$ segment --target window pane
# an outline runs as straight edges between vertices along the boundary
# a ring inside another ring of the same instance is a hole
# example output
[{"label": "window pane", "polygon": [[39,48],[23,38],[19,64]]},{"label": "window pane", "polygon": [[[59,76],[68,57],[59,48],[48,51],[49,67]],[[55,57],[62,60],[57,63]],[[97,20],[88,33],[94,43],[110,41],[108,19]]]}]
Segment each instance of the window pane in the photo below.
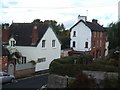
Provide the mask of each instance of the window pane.
[{"label": "window pane", "polygon": [[52,47],[55,47],[55,40],[52,40]]},{"label": "window pane", "polygon": [[38,63],[43,62],[47,61],[46,60],[46,58],[38,58]]},{"label": "window pane", "polygon": [[75,45],[75,41],[73,41],[73,47],[77,46]]},{"label": "window pane", "polygon": [[42,47],[45,47],[45,40],[42,40]]},{"label": "window pane", "polygon": [[85,48],[88,48],[88,42],[85,42]]},{"label": "window pane", "polygon": [[76,37],[76,31],[73,31],[73,37]]}]

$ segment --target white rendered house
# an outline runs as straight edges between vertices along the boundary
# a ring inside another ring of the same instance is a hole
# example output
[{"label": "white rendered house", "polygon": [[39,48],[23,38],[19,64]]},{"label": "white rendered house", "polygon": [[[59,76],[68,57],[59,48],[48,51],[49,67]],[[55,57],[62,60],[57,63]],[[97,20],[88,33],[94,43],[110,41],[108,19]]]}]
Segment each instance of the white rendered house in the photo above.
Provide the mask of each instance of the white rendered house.
[{"label": "white rendered house", "polygon": [[61,45],[53,30],[49,24],[39,23],[12,23],[12,25],[10,27],[10,35],[11,33],[13,38],[14,38],[16,44],[17,45],[11,44],[15,46],[11,46],[12,48],[14,47],[21,53],[24,58],[25,62],[30,62],[28,61],[34,60],[36,63],[35,69],[36,73],[38,71],[49,69],[49,66],[52,60],[59,58],[60,58],[61,49]]},{"label": "white rendered house", "polygon": [[78,22],[72,27],[70,28],[71,32],[70,39],[71,37],[70,47],[74,49],[72,50],[79,51],[90,51],[91,49],[91,33],[92,35],[91,30],[85,23],[86,21],[86,17],[84,16],[81,17],[80,15],[78,18]]}]

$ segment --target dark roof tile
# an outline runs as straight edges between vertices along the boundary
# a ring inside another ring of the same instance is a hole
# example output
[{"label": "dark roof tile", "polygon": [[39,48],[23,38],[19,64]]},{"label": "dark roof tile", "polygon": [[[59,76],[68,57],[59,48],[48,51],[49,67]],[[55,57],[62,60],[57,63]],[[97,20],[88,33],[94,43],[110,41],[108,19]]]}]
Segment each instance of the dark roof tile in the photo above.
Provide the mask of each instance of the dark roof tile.
[{"label": "dark roof tile", "polygon": [[94,31],[99,31],[97,32],[102,31],[107,31],[103,28],[105,27],[103,27],[97,23],[87,22],[89,21],[84,22],[83,20],[79,20],[76,24],[71,27],[70,30],[71,30],[77,25],[81,22],[82,22],[91,29],[92,33]]},{"label": "dark roof tile", "polygon": [[12,23],[9,29],[10,29],[10,35],[14,37],[17,43],[15,44],[18,46],[33,46],[31,45],[32,41],[32,31],[35,25],[37,26],[38,34],[38,40],[36,44],[35,44],[36,46],[41,39],[47,30],[47,29],[49,25],[44,23]]}]

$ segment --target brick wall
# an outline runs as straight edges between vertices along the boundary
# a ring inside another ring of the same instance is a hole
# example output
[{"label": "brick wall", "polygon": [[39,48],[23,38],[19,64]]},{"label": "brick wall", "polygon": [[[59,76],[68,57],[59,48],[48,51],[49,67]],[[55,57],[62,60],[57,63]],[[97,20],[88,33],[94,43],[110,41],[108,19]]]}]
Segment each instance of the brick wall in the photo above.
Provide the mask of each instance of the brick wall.
[{"label": "brick wall", "polygon": [[9,30],[2,30],[2,34],[3,38],[2,36],[2,42],[8,42],[9,38]]},{"label": "brick wall", "polygon": [[32,45],[36,44],[36,43],[38,39],[38,33],[37,26],[34,26],[33,30],[32,31]]},{"label": "brick wall", "polygon": [[35,68],[27,68],[29,69],[17,70],[15,73],[15,77],[18,78],[29,76],[33,75],[35,72]]},{"label": "brick wall", "polygon": [[2,57],[0,57],[0,71],[2,71]]},{"label": "brick wall", "polygon": [[[92,32],[92,44],[91,42],[92,46],[91,49],[92,47],[91,54],[92,54],[94,58],[104,57],[105,53],[106,37],[106,32]],[[100,34],[102,33],[102,38]],[[100,44],[101,44],[101,45],[100,46]]]},{"label": "brick wall", "polygon": [[1,57],[0,58],[0,71],[3,71],[8,72],[8,57],[7,56],[3,56]]}]

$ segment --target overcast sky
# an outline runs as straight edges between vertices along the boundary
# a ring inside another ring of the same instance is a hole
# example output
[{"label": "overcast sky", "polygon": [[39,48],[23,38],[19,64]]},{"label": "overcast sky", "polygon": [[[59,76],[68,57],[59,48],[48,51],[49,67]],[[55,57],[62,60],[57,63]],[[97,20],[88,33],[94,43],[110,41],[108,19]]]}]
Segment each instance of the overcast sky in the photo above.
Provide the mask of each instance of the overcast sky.
[{"label": "overcast sky", "polygon": [[120,0],[0,0],[0,23],[12,23],[12,21],[17,23],[18,22],[31,22],[35,19],[41,19],[42,21],[47,20],[55,20],[59,23],[63,23],[65,26],[65,28],[70,28],[77,20],[77,18],[79,14],[82,16],[87,16],[87,20],[90,21],[94,18],[94,19],[98,19],[98,22],[102,25],[106,26],[110,23],[112,22],[116,22],[118,19],[118,1]]}]

